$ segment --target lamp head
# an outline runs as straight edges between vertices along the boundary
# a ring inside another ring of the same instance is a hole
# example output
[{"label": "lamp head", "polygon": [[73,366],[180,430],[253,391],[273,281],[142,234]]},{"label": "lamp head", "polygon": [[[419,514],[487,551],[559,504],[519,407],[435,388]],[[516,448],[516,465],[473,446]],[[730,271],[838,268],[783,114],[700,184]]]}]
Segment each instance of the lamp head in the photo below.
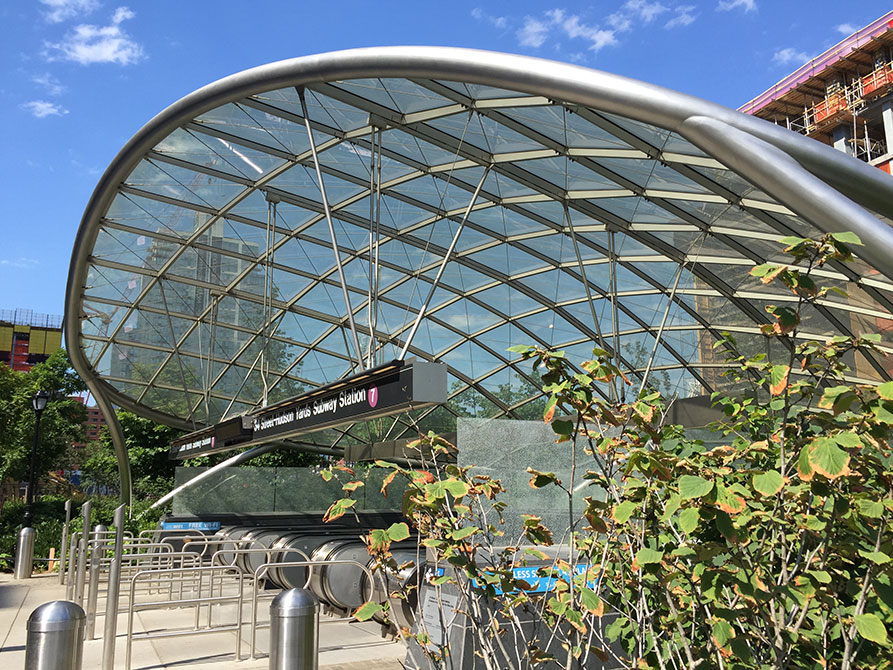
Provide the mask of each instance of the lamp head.
[{"label": "lamp head", "polygon": [[50,392],[43,390],[39,390],[32,398],[32,405],[35,412],[39,413],[44,410],[50,397]]}]

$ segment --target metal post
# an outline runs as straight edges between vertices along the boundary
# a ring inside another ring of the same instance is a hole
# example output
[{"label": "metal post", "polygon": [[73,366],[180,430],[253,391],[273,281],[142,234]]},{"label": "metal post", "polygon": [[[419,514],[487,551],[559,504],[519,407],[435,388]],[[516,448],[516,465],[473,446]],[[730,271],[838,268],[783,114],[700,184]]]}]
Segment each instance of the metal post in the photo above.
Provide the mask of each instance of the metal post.
[{"label": "metal post", "polygon": [[[72,501],[70,499],[65,502],[65,522],[63,526],[60,547],[59,570],[59,584],[65,584],[66,562],[69,534],[69,529],[70,525]],[[70,553],[67,555],[70,557]]]},{"label": "metal post", "polygon": [[124,535],[125,505],[121,505],[115,510],[114,517],[115,535],[113,555],[109,572],[104,624],[104,636],[102,656],[102,670],[113,670],[114,666],[120,584]]},{"label": "metal post", "polygon": [[42,605],[32,612],[27,623],[27,637],[25,653],[25,670],[80,670],[82,666],[84,632],[86,616],[82,608],[70,601],[53,601]]},{"label": "metal post", "polygon": [[66,600],[73,600],[74,596],[74,591],[76,580],[76,568],[78,556],[79,539],[81,534],[80,532],[76,532],[71,535],[69,542],[69,552],[68,571],[66,589]]},{"label": "metal post", "polygon": [[270,608],[270,647],[269,666],[270,670],[316,670],[318,666],[319,602],[307,589],[294,588],[282,592],[273,599]]},{"label": "metal post", "polygon": [[100,561],[105,552],[107,541],[107,526],[99,524],[94,527],[94,542],[91,548],[89,578],[89,586],[86,611],[87,615],[87,639],[91,640],[95,638],[95,627],[100,575]]},{"label": "metal post", "polygon": [[92,502],[88,501],[83,504],[82,508],[83,530],[80,539],[80,543],[78,555],[77,574],[74,596],[74,600],[78,605],[82,605],[84,601],[84,593],[90,531],[89,532],[91,518]]},{"label": "metal post", "polygon": [[30,525],[22,528],[18,535],[14,567],[14,578],[17,580],[27,579],[32,576],[34,543],[35,537],[35,530]]},{"label": "metal post", "polygon": [[345,304],[347,318],[352,337],[352,341],[356,354],[359,370],[365,370],[362,351],[360,347],[356,329],[348,290],[342,266],[340,251],[338,245],[330,208],[327,197],[312,130],[304,94],[304,88],[297,88],[305,124],[318,182],[322,204],[330,235],[335,263]]},{"label": "metal post", "polygon": [[438,288],[446,266],[455,248],[469,216],[484,184],[491,168],[492,164],[486,167],[465,211],[463,216],[440,265],[437,274],[432,282],[427,296],[419,311],[398,357],[399,360],[404,360],[417,330],[435,293]]}]

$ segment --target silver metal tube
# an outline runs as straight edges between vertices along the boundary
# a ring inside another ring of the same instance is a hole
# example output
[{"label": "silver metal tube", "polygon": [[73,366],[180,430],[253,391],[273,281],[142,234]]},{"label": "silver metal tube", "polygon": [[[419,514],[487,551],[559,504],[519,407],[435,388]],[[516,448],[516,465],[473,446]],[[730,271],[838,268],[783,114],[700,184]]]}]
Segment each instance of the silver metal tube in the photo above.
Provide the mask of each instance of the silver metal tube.
[{"label": "silver metal tube", "polygon": [[319,163],[314,139],[307,109],[303,88],[297,88],[301,104],[304,120],[319,186],[321,199],[331,239],[334,258],[345,303],[346,312],[359,369],[364,371],[363,353],[360,347],[355,324],[349,295],[342,265],[330,208],[327,198],[321,169]]},{"label": "silver metal tube", "polygon": [[71,516],[72,500],[68,499],[65,503],[65,520],[62,531],[60,546],[59,569],[59,584],[65,584],[66,570],[66,553],[69,534]]},{"label": "silver metal tube", "polygon": [[104,628],[104,636],[102,656],[102,670],[113,670],[114,666],[115,648],[117,632],[117,625],[124,533],[125,511],[126,506],[122,504],[115,511],[114,515],[115,537],[112,562],[110,567],[105,611]]},{"label": "silver metal tube", "polygon": [[318,666],[319,604],[317,600],[308,590],[295,588],[284,591],[275,597],[270,606],[270,647],[269,666],[270,670],[316,670]]},{"label": "silver metal tube", "polygon": [[25,670],[81,670],[82,665],[84,634],[86,615],[81,607],[69,601],[53,601],[42,605],[32,612],[27,622],[27,634],[25,654]]},{"label": "silver metal tube", "polygon": [[27,526],[20,530],[17,541],[14,568],[14,578],[17,580],[28,579],[32,576],[34,544],[36,534],[33,527]]},{"label": "silver metal tube", "polygon": [[[597,313],[596,312],[590,285],[588,281],[572,219],[567,202],[565,200],[564,205],[565,217],[576,256],[578,267],[586,293],[589,306],[598,339],[599,345],[603,350],[608,351],[608,347],[603,335]],[[617,381],[615,376],[609,388],[611,393],[611,400],[616,402],[617,396]]]},{"label": "silver metal tube", "polygon": [[74,596],[74,600],[78,605],[82,606],[84,601],[84,596],[89,540],[89,531],[91,518],[92,506],[91,500],[83,504],[82,508],[83,530],[81,534],[78,554],[77,575]]},{"label": "silver metal tube", "polygon": [[91,640],[95,638],[95,628],[100,576],[100,558],[105,552],[107,544],[106,534],[109,529],[103,525],[97,525],[93,528],[96,539],[93,544],[90,556],[89,577],[89,582],[86,613],[87,617],[86,630],[86,639]]},{"label": "silver metal tube", "polygon": [[80,532],[76,532],[71,535],[69,542],[69,548],[68,571],[66,589],[66,599],[72,601],[74,597],[74,591],[76,579],[76,570]]},{"label": "silver metal tube", "polygon": [[639,395],[644,391],[665,326],[669,313],[674,301],[677,288],[684,269],[685,263],[681,263],[679,267],[674,283],[668,297],[667,305],[662,317],[661,323],[655,336],[655,341],[644,372],[640,386]]},{"label": "silver metal tube", "polygon": [[454,250],[462,231],[492,166],[488,165],[485,169],[481,178],[471,198],[456,232],[444,256],[443,260],[431,285],[425,301],[422,305],[398,357],[399,360],[403,360],[410,346],[416,332],[435,292],[438,288],[447,263]]}]

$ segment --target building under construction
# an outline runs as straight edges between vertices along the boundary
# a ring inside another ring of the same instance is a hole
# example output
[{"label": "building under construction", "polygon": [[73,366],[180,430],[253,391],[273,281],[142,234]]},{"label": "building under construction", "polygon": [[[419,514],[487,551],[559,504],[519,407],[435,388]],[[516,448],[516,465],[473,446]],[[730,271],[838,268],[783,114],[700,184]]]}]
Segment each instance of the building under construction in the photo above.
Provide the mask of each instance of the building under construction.
[{"label": "building under construction", "polygon": [[893,159],[893,62],[893,11],[891,11],[810,61],[760,95],[741,107],[740,111],[768,120],[823,142],[890,173]]},{"label": "building under construction", "polygon": [[32,366],[45,360],[62,346],[62,316],[37,313],[23,308],[13,310],[0,310],[0,363],[4,363],[15,371],[27,372]]}]

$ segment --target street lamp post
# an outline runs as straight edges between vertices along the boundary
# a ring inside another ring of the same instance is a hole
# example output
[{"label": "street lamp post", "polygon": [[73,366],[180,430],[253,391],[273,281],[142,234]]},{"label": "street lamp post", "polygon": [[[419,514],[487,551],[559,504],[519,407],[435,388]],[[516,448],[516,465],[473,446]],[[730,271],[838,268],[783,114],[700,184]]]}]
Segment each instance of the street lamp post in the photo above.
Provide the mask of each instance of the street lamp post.
[{"label": "street lamp post", "polygon": [[39,439],[39,432],[41,416],[46,406],[50,396],[49,392],[42,390],[34,394],[32,398],[32,406],[36,415],[35,423],[34,438],[31,451],[26,503],[22,529],[19,534],[14,571],[15,579],[23,579],[30,578],[33,567],[33,554],[35,534],[33,527],[33,504],[35,481],[36,458]]}]

